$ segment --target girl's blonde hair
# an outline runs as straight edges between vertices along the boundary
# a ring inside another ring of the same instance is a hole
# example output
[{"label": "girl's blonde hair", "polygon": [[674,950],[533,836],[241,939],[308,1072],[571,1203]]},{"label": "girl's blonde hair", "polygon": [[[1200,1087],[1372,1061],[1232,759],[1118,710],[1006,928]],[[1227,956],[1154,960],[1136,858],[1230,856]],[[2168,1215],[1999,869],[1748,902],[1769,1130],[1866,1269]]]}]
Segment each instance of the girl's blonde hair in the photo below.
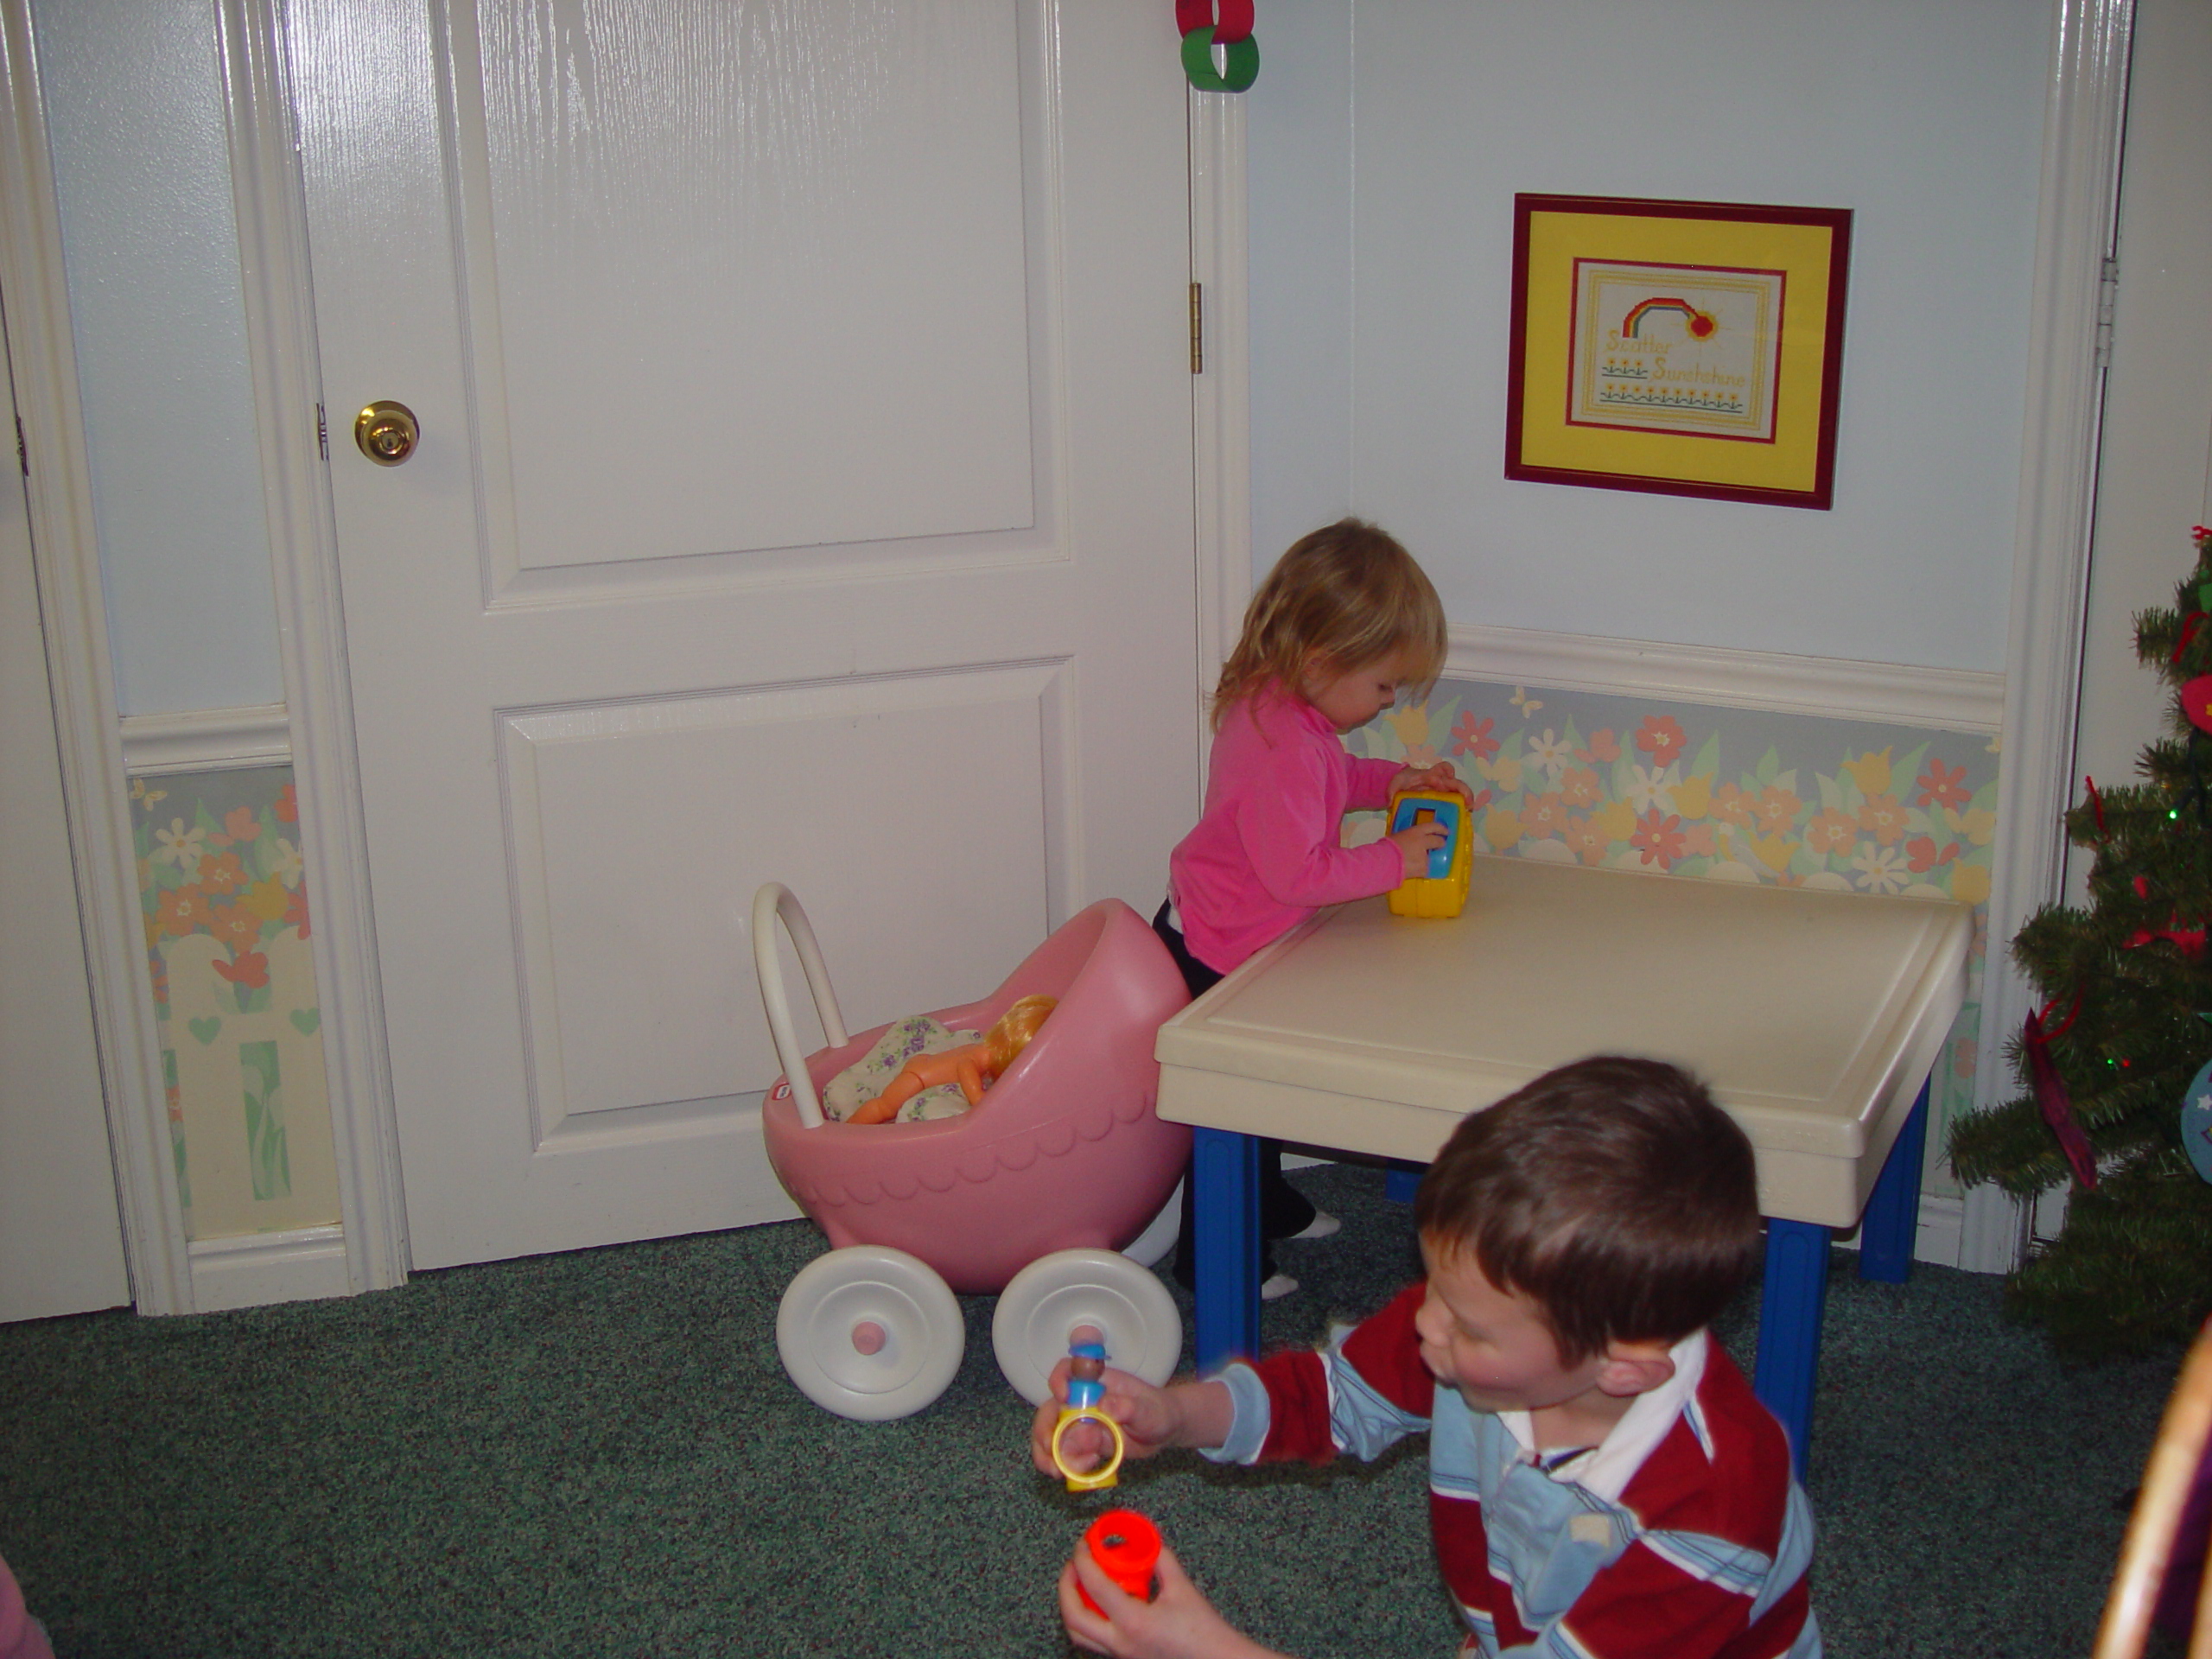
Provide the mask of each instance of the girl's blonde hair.
[{"label": "girl's blonde hair", "polygon": [[1287,550],[1252,597],[1236,648],[1224,664],[1211,701],[1211,725],[1217,732],[1228,709],[1272,680],[1300,696],[1310,664],[1317,654],[1333,673],[1361,669],[1397,651],[1405,654],[1408,685],[1426,687],[1441,673],[1448,645],[1441,602],[1424,572],[1396,539],[1371,524],[1349,517],[1301,537]]}]

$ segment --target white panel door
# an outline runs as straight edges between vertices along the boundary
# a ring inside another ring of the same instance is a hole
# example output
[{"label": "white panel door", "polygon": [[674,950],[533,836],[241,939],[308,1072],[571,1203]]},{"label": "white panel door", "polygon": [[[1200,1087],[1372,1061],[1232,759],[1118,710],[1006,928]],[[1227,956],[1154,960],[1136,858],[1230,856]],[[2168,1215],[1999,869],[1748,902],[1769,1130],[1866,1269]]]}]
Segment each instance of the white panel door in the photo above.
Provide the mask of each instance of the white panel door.
[{"label": "white panel door", "polygon": [[[749,895],[773,877],[807,903],[854,1027],[981,995],[1059,920],[1099,895],[1155,901],[1169,848],[1196,812],[1197,717],[1184,93],[1167,8],[1039,0],[293,0],[287,25],[301,123],[345,613],[412,1258],[421,1267],[725,1226],[794,1213],[761,1154],[757,1095],[775,1071],[750,967]],[[353,411],[382,398],[409,405],[423,436],[403,465],[373,466],[353,443]]]},{"label": "white panel door", "polygon": [[[21,479],[11,474],[0,486],[0,914],[7,917],[7,948],[0,956],[0,1322],[77,1313],[127,1303],[130,1299],[92,1014],[90,984],[78,909],[24,492]],[[15,410],[10,383],[0,373],[0,430],[13,430]]]}]

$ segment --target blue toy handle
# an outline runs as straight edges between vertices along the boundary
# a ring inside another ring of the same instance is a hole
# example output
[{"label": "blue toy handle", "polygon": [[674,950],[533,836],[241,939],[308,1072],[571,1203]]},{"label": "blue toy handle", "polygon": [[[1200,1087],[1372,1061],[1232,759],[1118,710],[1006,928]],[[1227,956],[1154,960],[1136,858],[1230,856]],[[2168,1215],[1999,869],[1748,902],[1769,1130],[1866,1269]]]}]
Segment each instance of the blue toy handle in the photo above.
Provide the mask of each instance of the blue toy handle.
[{"label": "blue toy handle", "polygon": [[1447,831],[1445,841],[1429,852],[1427,879],[1443,879],[1450,875],[1459,838],[1463,828],[1461,804],[1454,799],[1411,794],[1401,798],[1388,832],[1394,835],[1427,817],[1441,823]]}]

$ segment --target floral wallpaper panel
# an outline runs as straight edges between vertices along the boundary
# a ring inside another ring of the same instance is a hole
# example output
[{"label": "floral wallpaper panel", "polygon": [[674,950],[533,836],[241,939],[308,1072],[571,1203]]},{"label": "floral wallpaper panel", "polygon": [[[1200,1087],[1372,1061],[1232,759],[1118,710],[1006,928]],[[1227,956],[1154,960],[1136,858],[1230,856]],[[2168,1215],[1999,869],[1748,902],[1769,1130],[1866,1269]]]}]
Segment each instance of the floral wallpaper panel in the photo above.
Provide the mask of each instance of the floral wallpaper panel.
[{"label": "floral wallpaper panel", "polygon": [[340,1212],[313,963],[307,884],[299,849],[296,797],[289,766],[140,777],[131,789],[143,913],[160,1033],[174,1154],[191,1238],[206,1239],[337,1223]]}]

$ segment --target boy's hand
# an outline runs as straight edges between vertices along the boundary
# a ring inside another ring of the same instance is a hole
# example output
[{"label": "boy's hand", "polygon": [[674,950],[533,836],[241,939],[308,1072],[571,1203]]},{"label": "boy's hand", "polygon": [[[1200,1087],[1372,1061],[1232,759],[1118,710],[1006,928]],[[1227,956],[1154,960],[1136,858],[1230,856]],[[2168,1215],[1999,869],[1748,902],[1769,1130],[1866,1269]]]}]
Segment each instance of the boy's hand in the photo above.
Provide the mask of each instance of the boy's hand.
[{"label": "boy's hand", "polygon": [[[1108,1366],[1101,1376],[1106,1390],[1099,1408],[1123,1428],[1125,1459],[1147,1459],[1171,1445],[1185,1444],[1176,1438],[1184,1419],[1173,1397],[1182,1385],[1159,1389],[1128,1373]],[[1058,1477],[1062,1472],[1052,1459],[1052,1439],[1066,1395],[1070,1363],[1063,1358],[1050,1375],[1051,1393],[1033,1418],[1033,1463],[1040,1472]],[[1080,1421],[1071,1426],[1060,1441],[1060,1452],[1068,1466],[1077,1472],[1088,1472],[1111,1456],[1112,1437],[1092,1422]]]},{"label": "boy's hand", "polygon": [[[1172,1550],[1163,1548],[1157,1565],[1158,1596],[1148,1603],[1126,1594],[1092,1559],[1080,1544],[1058,1580],[1058,1603],[1070,1639],[1079,1649],[1119,1659],[1282,1659],[1229,1626],[1184,1572]],[[1077,1586],[1087,1591],[1102,1613],[1083,1605]]]}]

